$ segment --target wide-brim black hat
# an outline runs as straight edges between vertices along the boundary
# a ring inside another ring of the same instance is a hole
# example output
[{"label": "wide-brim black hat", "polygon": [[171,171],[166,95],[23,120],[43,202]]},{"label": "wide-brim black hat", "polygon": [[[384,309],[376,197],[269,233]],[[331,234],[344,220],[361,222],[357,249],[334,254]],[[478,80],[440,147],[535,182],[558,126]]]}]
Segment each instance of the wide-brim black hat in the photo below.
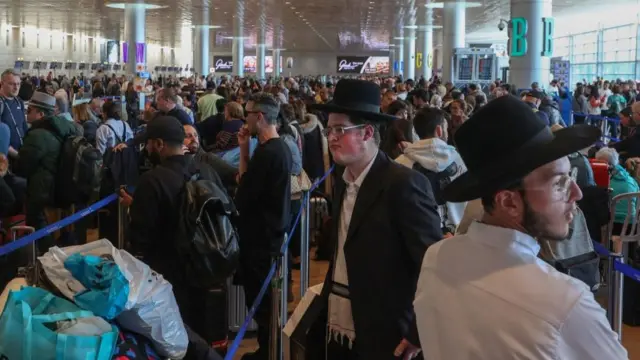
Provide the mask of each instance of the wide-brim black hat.
[{"label": "wide-brim black hat", "polygon": [[585,148],[597,141],[601,134],[598,128],[587,125],[577,125],[554,132],[536,114],[526,103],[512,96],[506,96],[493,100],[483,107],[458,129],[454,137],[455,143],[468,171],[457,178],[444,189],[444,198],[450,202],[461,202],[470,201],[506,188],[539,167]]},{"label": "wide-brim black hat", "polygon": [[397,117],[381,113],[380,104],[381,100],[380,91],[380,87],[374,83],[369,81],[353,79],[341,79],[336,85],[334,92],[333,100],[326,104],[317,104],[311,105],[312,109],[316,109],[328,113],[339,113],[357,117],[375,123],[386,123],[397,119]]}]

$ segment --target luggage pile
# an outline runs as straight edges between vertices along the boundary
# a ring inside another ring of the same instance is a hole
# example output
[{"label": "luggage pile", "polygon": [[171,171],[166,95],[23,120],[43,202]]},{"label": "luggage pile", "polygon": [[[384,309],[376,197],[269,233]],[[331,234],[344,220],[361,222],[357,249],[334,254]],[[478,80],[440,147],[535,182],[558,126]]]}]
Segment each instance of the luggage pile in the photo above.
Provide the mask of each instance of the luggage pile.
[{"label": "luggage pile", "polygon": [[33,275],[12,280],[0,296],[0,358],[12,360],[85,359],[105,360],[148,359],[181,359],[185,357],[190,346],[190,333],[183,323],[170,283],[148,266],[127,252],[116,248],[106,239],[82,245],[63,248],[53,247],[39,259],[41,287],[30,286],[30,280],[38,277]]}]

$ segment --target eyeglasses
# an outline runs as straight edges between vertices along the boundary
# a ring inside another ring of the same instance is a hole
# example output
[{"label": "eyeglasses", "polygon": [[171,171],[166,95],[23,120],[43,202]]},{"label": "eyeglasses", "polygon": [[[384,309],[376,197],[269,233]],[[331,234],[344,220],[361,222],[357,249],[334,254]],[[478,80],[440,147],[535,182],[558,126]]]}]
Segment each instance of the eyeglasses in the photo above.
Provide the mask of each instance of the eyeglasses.
[{"label": "eyeglasses", "polygon": [[560,200],[564,201],[568,201],[571,195],[572,191],[572,185],[576,182],[578,169],[574,167],[569,174],[562,175],[558,181],[554,185],[553,190],[554,198]]},{"label": "eyeglasses", "polygon": [[345,126],[347,127],[342,126],[328,127],[323,129],[322,132],[325,137],[329,137],[332,133],[337,136],[340,137],[344,135],[347,131],[354,129],[360,128],[366,126],[363,124],[359,124],[361,125]]}]

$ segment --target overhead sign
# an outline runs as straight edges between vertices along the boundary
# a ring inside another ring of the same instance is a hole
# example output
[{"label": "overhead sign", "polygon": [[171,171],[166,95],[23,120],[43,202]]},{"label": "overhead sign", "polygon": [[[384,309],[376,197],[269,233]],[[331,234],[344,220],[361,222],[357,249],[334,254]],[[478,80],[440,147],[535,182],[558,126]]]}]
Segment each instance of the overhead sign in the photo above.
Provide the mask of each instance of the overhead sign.
[{"label": "overhead sign", "polygon": [[367,74],[385,74],[390,72],[389,56],[339,56],[337,59],[337,73]]},{"label": "overhead sign", "polygon": [[[253,73],[257,73],[257,60],[256,56],[244,56],[243,63],[244,68],[244,72]],[[272,73],[274,69],[273,57],[270,54],[265,57],[265,73]],[[282,66],[283,62],[282,63],[283,58],[280,56],[280,69],[281,73],[283,70]],[[291,64],[293,63],[293,59],[291,57]]]},{"label": "overhead sign", "polygon": [[423,54],[421,52],[417,52],[419,53],[416,53],[416,67],[417,69],[421,69],[423,65]]},{"label": "overhead sign", "polygon": [[[521,57],[527,55],[528,49],[528,32],[529,28],[527,19],[521,17],[511,19],[511,28],[509,41],[510,45],[510,56],[515,57]],[[555,28],[555,22],[553,18],[542,18],[541,20],[543,24],[542,43],[542,51],[540,56],[551,57],[553,53],[553,40]],[[538,56],[538,54],[533,54],[534,56]]]},{"label": "overhead sign", "polygon": [[213,70],[213,72],[218,73],[231,73],[233,70],[233,61],[232,56],[214,56],[213,61],[214,65]]}]

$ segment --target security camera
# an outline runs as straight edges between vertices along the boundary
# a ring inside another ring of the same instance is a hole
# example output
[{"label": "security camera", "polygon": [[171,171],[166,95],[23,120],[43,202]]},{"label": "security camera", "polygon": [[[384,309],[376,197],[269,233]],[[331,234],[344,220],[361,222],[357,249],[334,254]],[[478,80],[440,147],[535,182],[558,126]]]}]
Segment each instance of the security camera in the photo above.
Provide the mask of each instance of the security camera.
[{"label": "security camera", "polygon": [[498,26],[499,31],[503,31],[506,27],[508,23],[506,20],[500,18]]}]

